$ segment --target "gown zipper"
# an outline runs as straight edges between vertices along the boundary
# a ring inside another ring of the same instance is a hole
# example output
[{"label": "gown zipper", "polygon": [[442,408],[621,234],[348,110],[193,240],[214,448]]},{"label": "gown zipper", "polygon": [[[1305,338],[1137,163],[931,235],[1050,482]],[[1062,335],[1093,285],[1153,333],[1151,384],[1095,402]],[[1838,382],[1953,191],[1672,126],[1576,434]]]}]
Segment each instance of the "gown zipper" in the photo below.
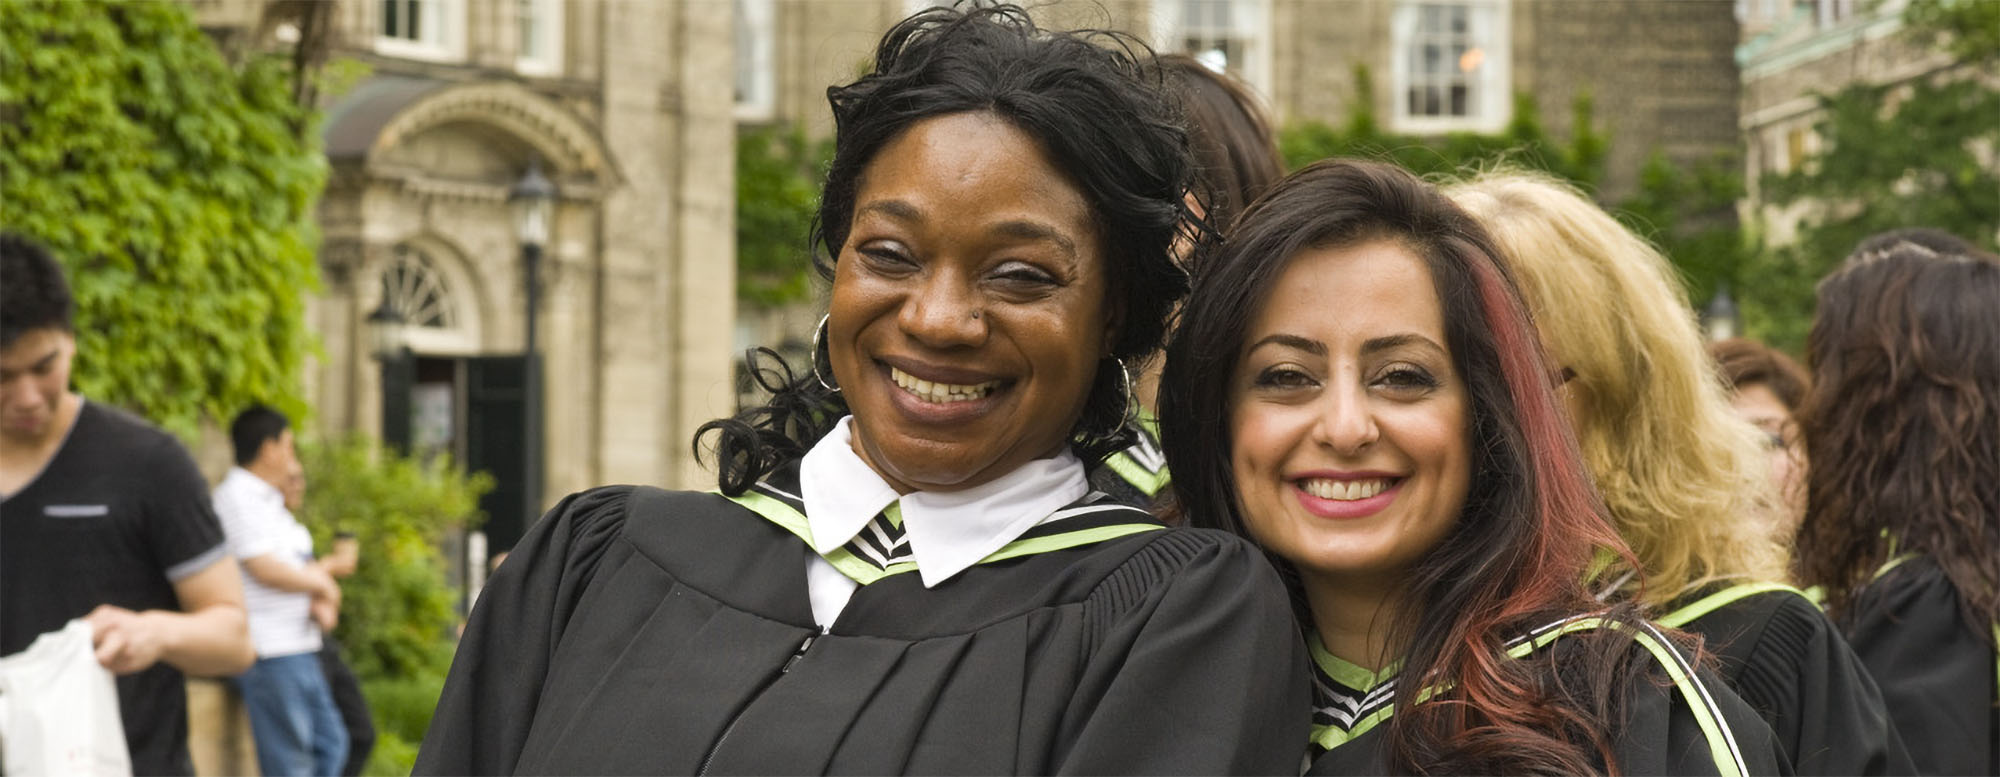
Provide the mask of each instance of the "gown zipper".
[{"label": "gown zipper", "polygon": [[706,754],[697,775],[706,775],[716,755],[739,723],[744,713],[748,711],[758,698],[787,673],[800,661],[819,635],[815,634],[805,638],[792,655],[769,680],[764,683],[731,721]]}]

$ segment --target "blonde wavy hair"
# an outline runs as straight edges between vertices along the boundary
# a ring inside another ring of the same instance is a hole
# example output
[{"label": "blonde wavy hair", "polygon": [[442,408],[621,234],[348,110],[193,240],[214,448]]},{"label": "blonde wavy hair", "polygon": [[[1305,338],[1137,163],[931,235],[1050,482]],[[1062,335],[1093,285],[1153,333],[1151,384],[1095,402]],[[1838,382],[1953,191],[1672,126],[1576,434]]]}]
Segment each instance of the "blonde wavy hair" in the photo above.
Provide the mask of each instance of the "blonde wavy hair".
[{"label": "blonde wavy hair", "polygon": [[1643,565],[1644,591],[1626,591],[1650,606],[1663,605],[1703,585],[1723,579],[1786,581],[1790,555],[1766,509],[1779,499],[1767,476],[1768,461],[1755,428],[1734,414],[1676,272],[1663,255],[1570,186],[1543,175],[1503,169],[1446,186],[1447,195],[1489,229],[1518,278],[1554,363],[1565,365],[1581,450],[1618,528]]}]

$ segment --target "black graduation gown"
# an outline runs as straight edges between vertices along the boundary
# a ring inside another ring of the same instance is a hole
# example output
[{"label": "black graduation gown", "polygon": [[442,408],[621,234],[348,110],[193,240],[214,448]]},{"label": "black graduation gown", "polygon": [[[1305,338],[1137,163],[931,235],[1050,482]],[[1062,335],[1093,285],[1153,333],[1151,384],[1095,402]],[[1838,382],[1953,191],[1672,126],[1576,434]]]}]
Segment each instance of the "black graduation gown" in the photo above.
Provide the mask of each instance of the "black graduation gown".
[{"label": "black graduation gown", "polygon": [[1932,558],[1913,557],[1896,564],[1860,590],[1843,622],[1851,646],[1880,686],[1888,710],[1919,773],[1929,775],[2000,775],[2000,712],[1995,706],[2000,694],[2000,678],[1996,678],[1995,625],[1986,623],[1972,624],[1965,620],[1956,588]]},{"label": "black graduation gown", "polygon": [[1154,512],[1169,495],[1170,475],[1159,439],[1157,418],[1142,409],[1127,426],[1136,439],[1134,444],[1111,455],[1089,473],[1090,486],[1121,503]]},{"label": "black graduation gown", "polygon": [[1772,583],[1721,584],[1694,592],[1669,605],[1659,623],[1700,635],[1720,677],[1770,725],[1799,774],[1901,775],[1916,774],[1909,755],[1888,716],[1881,691],[1832,622],[1805,594],[1791,587]]},{"label": "black graduation gown", "polygon": [[[1645,649],[1625,690],[1623,724],[1612,732],[1613,753],[1619,773],[1634,775],[1787,775],[1794,773],[1766,723],[1707,669],[1694,667],[1679,650],[1649,631],[1635,634],[1635,649]],[[1315,676],[1314,757],[1306,773],[1310,775],[1373,775],[1390,773],[1387,758],[1387,722],[1394,715],[1395,676],[1375,676],[1328,654],[1314,641]],[[1588,616],[1555,623],[1508,643],[1516,656],[1539,651],[1577,649],[1573,640],[1561,638],[1568,630],[1591,628]],[[1562,665],[1560,652],[1550,664]]]},{"label": "black graduation gown", "polygon": [[[416,774],[599,774],[1296,773],[1309,723],[1306,662],[1284,589],[1260,551],[1222,532],[1164,528],[1141,512],[1099,500],[1096,512],[1042,524],[1008,547],[1027,554],[977,565],[929,590],[917,574],[893,574],[859,587],[826,635],[814,627],[805,578],[812,549],[786,527],[718,494],[610,487],[570,496],[532,529],[481,594],[416,763]],[[795,465],[773,477],[780,491],[796,494]]]}]

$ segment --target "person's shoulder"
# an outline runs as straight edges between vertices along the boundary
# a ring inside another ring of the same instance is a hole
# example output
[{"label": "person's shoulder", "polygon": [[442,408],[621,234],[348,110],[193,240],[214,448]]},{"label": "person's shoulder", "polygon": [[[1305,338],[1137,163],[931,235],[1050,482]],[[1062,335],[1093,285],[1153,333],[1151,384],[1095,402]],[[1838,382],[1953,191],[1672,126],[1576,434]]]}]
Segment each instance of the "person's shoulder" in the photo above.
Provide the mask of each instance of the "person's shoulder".
[{"label": "person's shoulder", "polygon": [[1935,613],[1942,617],[1956,618],[1960,610],[1960,594],[1941,565],[1934,559],[1920,554],[1891,560],[1871,581],[1858,589],[1843,623],[1874,620],[1886,615],[1886,620],[1892,623],[1914,614]]},{"label": "person's shoulder", "polygon": [[163,451],[188,456],[187,450],[179,439],[158,426],[127,410],[100,402],[86,400],[81,403],[76,423],[75,439],[94,446],[112,446],[129,453],[141,452],[158,455]]},{"label": "person's shoulder", "polygon": [[697,529],[701,518],[714,517],[739,522],[746,509],[721,494],[711,491],[671,490],[652,486],[608,485],[573,493],[553,507],[544,519],[557,521],[573,537],[596,536],[600,537],[623,536],[643,543],[653,535],[670,542],[687,542],[690,531]]},{"label": "person's shoulder", "polygon": [[1227,596],[1226,588],[1263,589],[1276,594],[1283,591],[1283,583],[1263,551],[1247,540],[1224,531],[1199,528],[1160,528],[1123,537],[1103,544],[1105,551],[1122,557],[1114,567],[1108,570],[1107,581],[1119,581],[1118,587],[1135,593],[1169,586],[1205,589],[1216,596]]}]

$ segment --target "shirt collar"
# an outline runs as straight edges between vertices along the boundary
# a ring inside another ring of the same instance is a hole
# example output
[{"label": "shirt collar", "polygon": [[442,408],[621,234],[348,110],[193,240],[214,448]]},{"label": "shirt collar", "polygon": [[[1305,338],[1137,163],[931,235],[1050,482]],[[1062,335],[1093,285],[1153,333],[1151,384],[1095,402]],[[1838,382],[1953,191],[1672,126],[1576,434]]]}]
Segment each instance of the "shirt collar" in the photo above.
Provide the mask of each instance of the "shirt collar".
[{"label": "shirt collar", "polygon": [[[918,491],[900,497],[903,526],[925,587],[932,587],[958,574],[1052,516],[1060,508],[1085,496],[1090,489],[1082,462],[1066,448],[1054,457],[1033,460],[994,480],[975,487],[948,492]],[[800,467],[800,487],[814,550],[824,556],[848,542],[879,513],[900,499],[894,489],[852,450],[850,416],[843,419],[803,457]]]},{"label": "shirt collar", "polygon": [[226,487],[262,501],[275,502],[282,505],[284,496],[278,488],[261,477],[240,466],[232,466],[228,472],[222,485]]}]

